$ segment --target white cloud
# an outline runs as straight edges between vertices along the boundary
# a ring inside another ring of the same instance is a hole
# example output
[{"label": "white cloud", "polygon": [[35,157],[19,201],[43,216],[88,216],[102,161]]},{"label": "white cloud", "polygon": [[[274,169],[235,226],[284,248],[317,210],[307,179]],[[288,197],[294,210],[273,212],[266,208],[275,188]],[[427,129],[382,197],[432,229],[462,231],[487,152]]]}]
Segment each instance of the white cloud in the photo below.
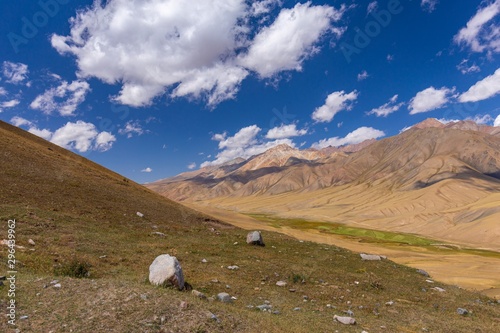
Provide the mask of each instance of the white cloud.
[{"label": "white cloud", "polygon": [[302,136],[308,133],[307,129],[303,129],[299,130],[297,129],[296,124],[292,124],[288,125],[282,125],[278,127],[275,127],[271,129],[267,132],[266,137],[268,139],[280,139],[301,136]]},{"label": "white cloud", "polygon": [[486,115],[477,115],[473,118],[468,118],[478,124],[485,125],[493,122],[495,120],[488,114],[484,114]]},{"label": "white cloud", "polygon": [[444,107],[449,101],[452,96],[454,89],[449,89],[445,87],[438,89],[430,87],[416,94],[416,96],[411,99],[408,109],[410,110],[410,115],[427,112]]},{"label": "white cloud", "polygon": [[5,88],[1,87],[0,88],[0,96],[4,96],[8,94],[7,90]]},{"label": "white cloud", "polygon": [[303,4],[297,3],[293,9],[283,9],[275,21],[271,26],[264,28],[258,33],[249,49],[248,54],[239,59],[239,63],[245,67],[255,71],[262,77],[267,78],[281,71],[292,70],[301,71],[303,61],[319,51],[315,44],[331,27],[331,21],[339,20],[342,16],[344,10],[337,11],[331,7],[327,6],[311,6],[310,2]]},{"label": "white cloud", "polygon": [[500,93],[500,68],[495,71],[495,73],[487,77],[470,87],[468,91],[464,93],[459,96],[459,102],[475,102],[491,98]]},{"label": "white cloud", "polygon": [[362,81],[368,78],[369,76],[369,75],[365,69],[364,72],[363,70],[360,74],[359,73],[357,77],[358,81]]},{"label": "white cloud", "polygon": [[0,112],[2,112],[4,108],[11,108],[16,106],[20,104],[20,101],[16,99],[13,99],[13,100],[2,102],[0,104]]},{"label": "white cloud", "polygon": [[20,63],[16,63],[5,61],[3,63],[3,76],[6,78],[6,82],[14,84],[19,84],[26,80],[29,72],[27,65]]},{"label": "white cloud", "polygon": [[39,129],[32,122],[20,117],[15,117],[10,120],[15,126],[29,126],[29,132],[45,139],[64,148],[84,152],[94,150],[103,152],[111,149],[113,144],[116,140],[115,136],[108,132],[98,132],[95,125],[80,120],[74,123],[70,122],[53,132],[47,129]]},{"label": "white cloud", "polygon": [[193,162],[191,163],[186,167],[190,170],[192,170],[196,168],[197,164],[195,162]]},{"label": "white cloud", "polygon": [[372,109],[371,111],[367,113],[369,115],[374,114],[378,117],[386,117],[390,114],[399,110],[404,104],[403,102],[397,104],[398,96],[396,93],[388,102],[381,106],[377,108]]},{"label": "white cloud", "polygon": [[140,171],[146,173],[150,173],[154,170],[152,168],[148,167]]},{"label": "white cloud", "polygon": [[386,60],[389,62],[392,62],[394,59],[394,55],[389,54],[386,56]]},{"label": "white cloud", "polygon": [[299,70],[304,60],[318,50],[314,45],[326,33],[333,33],[332,21],[339,20],[343,13],[329,6],[313,6],[309,3],[296,5],[293,9],[282,9],[275,21],[270,17],[268,26],[264,26],[262,19],[257,28],[250,27],[251,15],[271,15],[271,9],[283,5],[281,0],[265,0],[251,3],[244,0],[191,0],[187,7],[185,0],[110,0],[105,3],[95,1],[93,7],[79,12],[71,21],[71,32],[69,36],[53,35],[51,39],[52,46],[61,54],[73,54],[76,58],[81,78],[95,77],[109,84],[122,84],[121,90],[114,99],[123,104],[139,107],[151,104],[155,98],[168,93],[170,98],[186,97],[204,100],[210,107],[235,97],[241,83],[249,74],[249,69],[256,71],[264,78],[285,70]]},{"label": "white cloud", "polygon": [[498,115],[494,122],[494,126],[496,127],[500,127],[500,115]]},{"label": "white cloud", "polygon": [[10,121],[14,126],[18,127],[23,126],[33,126],[33,124],[32,122],[28,120],[18,116],[14,116],[14,117],[10,119],[12,120]]},{"label": "white cloud", "polygon": [[269,13],[274,7],[283,5],[281,0],[262,0],[260,1],[254,1],[252,4],[250,11],[252,15],[257,16],[258,16]]},{"label": "white cloud", "polygon": [[55,111],[64,116],[72,116],[78,107],[85,99],[86,94],[90,91],[90,85],[86,82],[81,80],[77,80],[70,83],[64,81],[57,87],[48,89],[41,95],[37,96],[30,106],[33,109],[40,110],[46,114],[50,114]]},{"label": "white cloud", "polygon": [[496,0],[494,1],[482,1],[487,5],[480,8],[476,14],[469,20],[466,26],[459,31],[457,35],[454,36],[454,42],[459,45],[466,45],[474,52],[481,53],[485,51],[490,54],[500,52],[500,25],[496,22],[491,22],[500,12],[500,0]]},{"label": "white cloud", "polygon": [[352,102],[356,101],[359,93],[355,90],[348,94],[343,91],[339,91],[331,93],[327,98],[324,105],[316,109],[312,115],[312,118],[317,122],[331,122],[337,113],[343,110],[348,110],[352,109]]},{"label": "white cloud", "polygon": [[437,0],[422,0],[421,2],[421,6],[423,10],[428,12],[430,13],[434,11],[439,1]]},{"label": "white cloud", "polygon": [[125,125],[125,127],[118,130],[119,134],[128,136],[127,137],[127,138],[131,138],[135,135],[134,134],[139,136],[143,134],[144,132],[143,128],[141,126],[138,121],[128,121]]},{"label": "white cloud", "polygon": [[338,137],[334,137],[327,139],[320,140],[319,142],[313,144],[311,148],[320,149],[325,148],[330,146],[337,147],[345,145],[353,144],[357,144],[370,139],[376,139],[385,136],[385,132],[369,127],[360,127],[342,138]]},{"label": "white cloud", "polygon": [[264,152],[269,149],[281,144],[286,144],[292,147],[296,147],[293,141],[287,138],[270,141],[266,141],[260,140],[257,136],[261,130],[258,126],[253,125],[240,129],[234,136],[228,137],[226,133],[219,135],[214,135],[212,139],[218,141],[219,141],[219,148],[220,152],[216,155],[215,160],[202,163],[200,167],[204,167],[222,164],[240,157],[245,159]]},{"label": "white cloud", "polygon": [[481,71],[480,67],[475,64],[469,65],[467,59],[463,59],[459,65],[457,65],[457,69],[463,74],[465,75],[466,74],[479,72]]},{"label": "white cloud", "polygon": [[370,2],[367,7],[367,15],[378,10],[378,2],[376,1],[372,1],[374,2]]}]

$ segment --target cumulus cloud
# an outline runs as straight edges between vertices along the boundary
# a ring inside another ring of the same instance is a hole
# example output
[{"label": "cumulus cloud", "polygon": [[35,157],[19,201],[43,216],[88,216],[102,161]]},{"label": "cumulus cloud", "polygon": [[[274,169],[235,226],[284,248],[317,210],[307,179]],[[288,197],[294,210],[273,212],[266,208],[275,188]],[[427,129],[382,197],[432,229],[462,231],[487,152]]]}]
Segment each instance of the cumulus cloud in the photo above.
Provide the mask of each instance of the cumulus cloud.
[{"label": "cumulus cloud", "polygon": [[371,111],[366,114],[370,115],[374,114],[378,117],[386,117],[390,114],[399,110],[404,104],[404,102],[398,103],[397,102],[398,98],[398,94],[396,94],[388,102],[381,106],[377,108],[372,109]]},{"label": "cumulus cloud", "polygon": [[48,89],[42,94],[36,97],[34,101],[29,105],[33,109],[40,110],[46,114],[51,114],[55,111],[59,113],[62,116],[72,116],[78,107],[85,99],[86,94],[90,91],[90,85],[86,82],[81,80],[77,80],[70,83],[66,81],[62,81],[58,87]]},{"label": "cumulus cloud", "polygon": [[20,104],[20,101],[16,99],[13,99],[13,100],[2,102],[0,104],[0,112],[1,112],[6,108],[11,108],[16,106]]},{"label": "cumulus cloud", "polygon": [[495,120],[494,122],[494,126],[496,127],[500,127],[500,115],[498,115]]},{"label": "cumulus cloud", "polygon": [[459,102],[475,102],[491,98],[500,93],[500,68],[495,71],[495,73],[487,77],[470,87],[468,91],[464,93],[459,96]]},{"label": "cumulus cloud", "polygon": [[437,89],[432,86],[416,94],[416,96],[411,99],[408,109],[409,109],[411,115],[427,112],[444,107],[450,100],[453,97],[454,89],[449,89],[445,87]]},{"label": "cumulus cloud", "polygon": [[454,42],[459,45],[464,45],[469,47],[471,51],[478,53],[486,52],[490,54],[500,52],[500,25],[496,22],[492,20],[500,14],[500,0],[495,0],[493,1],[483,1],[484,6],[479,8],[478,12],[468,21],[467,25],[458,32],[454,37]]},{"label": "cumulus cloud", "polygon": [[111,149],[113,144],[116,140],[115,136],[108,132],[98,132],[95,125],[80,120],[76,122],[69,122],[54,132],[47,129],[39,129],[33,122],[17,116],[11,119],[11,123],[19,127],[24,126],[28,127],[28,132],[32,133],[64,148],[78,151],[79,152],[85,152],[94,150],[103,152]]},{"label": "cumulus cloud", "polygon": [[109,84],[122,84],[121,90],[114,99],[123,104],[139,107],[151,104],[155,97],[167,94],[172,98],[186,97],[203,100],[210,106],[235,97],[241,83],[249,74],[249,70],[255,71],[262,77],[269,77],[281,71],[301,69],[303,61],[317,52],[316,42],[327,33],[333,33],[333,22],[341,18],[343,11],[329,6],[313,6],[310,2],[282,9],[275,20],[270,19],[267,27],[260,23],[256,28],[249,26],[250,16],[269,15],[272,9],[282,5],[282,1],[272,0],[255,1],[250,5],[246,0],[191,0],[187,7],[184,0],[109,0],[105,4],[97,0],[92,7],[81,11],[71,20],[71,32],[69,36],[52,35],[51,44],[59,53],[75,55],[81,78],[95,77]]},{"label": "cumulus cloud", "polygon": [[360,74],[359,73],[357,77],[358,81],[362,81],[368,78],[369,76],[369,75],[365,69],[364,72],[363,70]]},{"label": "cumulus cloud", "polygon": [[271,26],[263,28],[257,35],[252,43],[247,54],[239,59],[239,63],[249,69],[256,71],[260,76],[265,78],[270,77],[281,71],[290,70],[294,70],[301,71],[303,61],[319,51],[315,44],[330,28],[332,20],[338,20],[342,17],[343,9],[337,11],[331,7],[327,6],[312,6],[309,2],[304,4],[297,3],[294,8],[282,10],[275,21]]},{"label": "cumulus cloud", "polygon": [[373,12],[376,12],[378,9],[378,2],[376,1],[372,1],[374,2],[370,2],[367,7],[367,15]]},{"label": "cumulus cloud", "polygon": [[190,170],[192,170],[196,168],[197,164],[194,162],[193,162],[189,164],[188,163],[187,168]]},{"label": "cumulus cloud", "polygon": [[153,170],[152,168],[148,167],[146,168],[141,170],[141,172],[147,173],[151,173]]},{"label": "cumulus cloud", "polygon": [[286,144],[295,148],[295,144],[288,138],[269,141],[263,140],[258,138],[258,134],[262,131],[257,125],[253,125],[241,129],[233,136],[227,136],[227,133],[213,135],[212,139],[219,142],[218,146],[220,151],[213,161],[207,161],[201,164],[201,167],[205,167],[209,166],[218,165],[228,162],[237,158],[247,158],[264,152],[269,149],[281,144]]},{"label": "cumulus cloud", "polygon": [[357,144],[370,139],[376,139],[385,136],[385,132],[369,127],[361,127],[348,134],[344,137],[334,137],[327,139],[320,140],[319,142],[313,144],[311,148],[320,149],[325,148],[330,146],[335,147],[352,144]]},{"label": "cumulus cloud", "polygon": [[281,139],[300,136],[307,134],[307,129],[303,129],[299,130],[297,129],[296,124],[292,124],[288,125],[282,125],[278,127],[275,127],[271,129],[267,132],[266,137],[268,139]]},{"label": "cumulus cloud", "polygon": [[4,60],[2,68],[3,75],[6,80],[6,82],[14,84],[19,84],[26,80],[27,80],[27,76],[29,72],[27,65],[20,63],[16,63],[5,61]]},{"label": "cumulus cloud", "polygon": [[141,126],[138,121],[128,121],[123,128],[119,129],[118,133],[122,135],[126,135],[128,137],[126,138],[131,138],[135,135],[141,136],[144,132],[143,128]]},{"label": "cumulus cloud", "polygon": [[437,0],[422,0],[421,2],[421,6],[423,10],[428,12],[430,13],[434,11],[439,1]]},{"label": "cumulus cloud", "polygon": [[358,96],[358,92],[355,90],[350,93],[346,94],[345,91],[339,91],[331,93],[327,98],[324,105],[316,109],[312,115],[312,118],[317,122],[331,122],[336,114],[341,111],[346,110],[352,110],[352,103],[356,100]]}]

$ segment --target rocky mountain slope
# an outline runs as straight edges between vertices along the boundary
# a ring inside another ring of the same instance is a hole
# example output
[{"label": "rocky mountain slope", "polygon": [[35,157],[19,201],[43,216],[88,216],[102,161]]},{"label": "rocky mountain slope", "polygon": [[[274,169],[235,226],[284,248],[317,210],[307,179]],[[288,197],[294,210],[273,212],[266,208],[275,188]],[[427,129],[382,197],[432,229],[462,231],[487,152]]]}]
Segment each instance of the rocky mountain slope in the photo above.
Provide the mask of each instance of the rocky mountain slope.
[{"label": "rocky mountain slope", "polygon": [[[436,120],[429,119],[396,136],[365,144],[361,150],[337,149],[329,148],[306,155],[296,149],[280,146],[257,156],[230,166],[214,167],[208,170],[201,169],[191,177],[185,175],[180,181],[173,179],[160,181],[146,185],[151,189],[174,200],[213,204],[226,208],[249,212],[263,212],[292,217],[301,217],[347,223],[359,223],[376,228],[409,232],[422,232],[428,236],[451,237],[456,240],[473,240],[481,244],[480,235],[488,234],[488,244],[500,249],[500,244],[494,237],[500,236],[500,224],[494,224],[493,219],[500,221],[500,208],[493,204],[500,190],[500,129],[476,124],[470,121],[443,124]],[[476,226],[474,238],[448,227],[467,222],[475,222],[467,226]],[[442,220],[431,228],[426,227],[430,217]],[[489,202],[485,207],[475,207],[482,200]]]}]

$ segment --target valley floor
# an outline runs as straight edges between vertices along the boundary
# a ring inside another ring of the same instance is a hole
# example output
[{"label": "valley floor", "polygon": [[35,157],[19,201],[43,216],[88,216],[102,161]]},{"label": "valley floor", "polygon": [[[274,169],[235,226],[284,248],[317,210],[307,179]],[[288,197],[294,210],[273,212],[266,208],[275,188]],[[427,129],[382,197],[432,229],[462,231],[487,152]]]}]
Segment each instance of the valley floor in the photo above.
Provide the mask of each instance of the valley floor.
[{"label": "valley floor", "polygon": [[283,225],[279,226],[264,222],[243,214],[210,206],[191,204],[184,203],[192,208],[243,229],[253,229],[279,232],[301,240],[310,241],[342,247],[355,252],[376,254],[386,256],[394,262],[427,271],[436,280],[470,290],[478,291],[490,297],[500,299],[500,253],[491,252],[487,254],[466,253],[445,247],[440,251],[435,251],[419,246],[400,246],[396,244],[380,243],[369,243],[361,242],[359,238],[323,233],[316,229],[298,229]]}]

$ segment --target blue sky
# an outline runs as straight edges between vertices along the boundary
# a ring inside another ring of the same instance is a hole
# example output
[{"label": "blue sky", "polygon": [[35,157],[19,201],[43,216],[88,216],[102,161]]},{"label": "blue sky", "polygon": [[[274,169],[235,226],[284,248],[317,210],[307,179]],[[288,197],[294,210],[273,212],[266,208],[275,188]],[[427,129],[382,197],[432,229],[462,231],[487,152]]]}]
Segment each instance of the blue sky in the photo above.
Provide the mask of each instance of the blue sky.
[{"label": "blue sky", "polygon": [[0,119],[13,124],[69,149],[139,182],[149,182],[201,167],[225,162],[238,157],[249,157],[281,143],[303,149],[342,145],[391,136],[426,118],[433,117],[443,121],[473,119],[481,123],[500,126],[500,74],[498,57],[500,52],[500,1],[404,0],[361,1],[205,0],[158,0],[110,0],[106,2],[55,0],[1,2],[2,19],[0,46]]}]

